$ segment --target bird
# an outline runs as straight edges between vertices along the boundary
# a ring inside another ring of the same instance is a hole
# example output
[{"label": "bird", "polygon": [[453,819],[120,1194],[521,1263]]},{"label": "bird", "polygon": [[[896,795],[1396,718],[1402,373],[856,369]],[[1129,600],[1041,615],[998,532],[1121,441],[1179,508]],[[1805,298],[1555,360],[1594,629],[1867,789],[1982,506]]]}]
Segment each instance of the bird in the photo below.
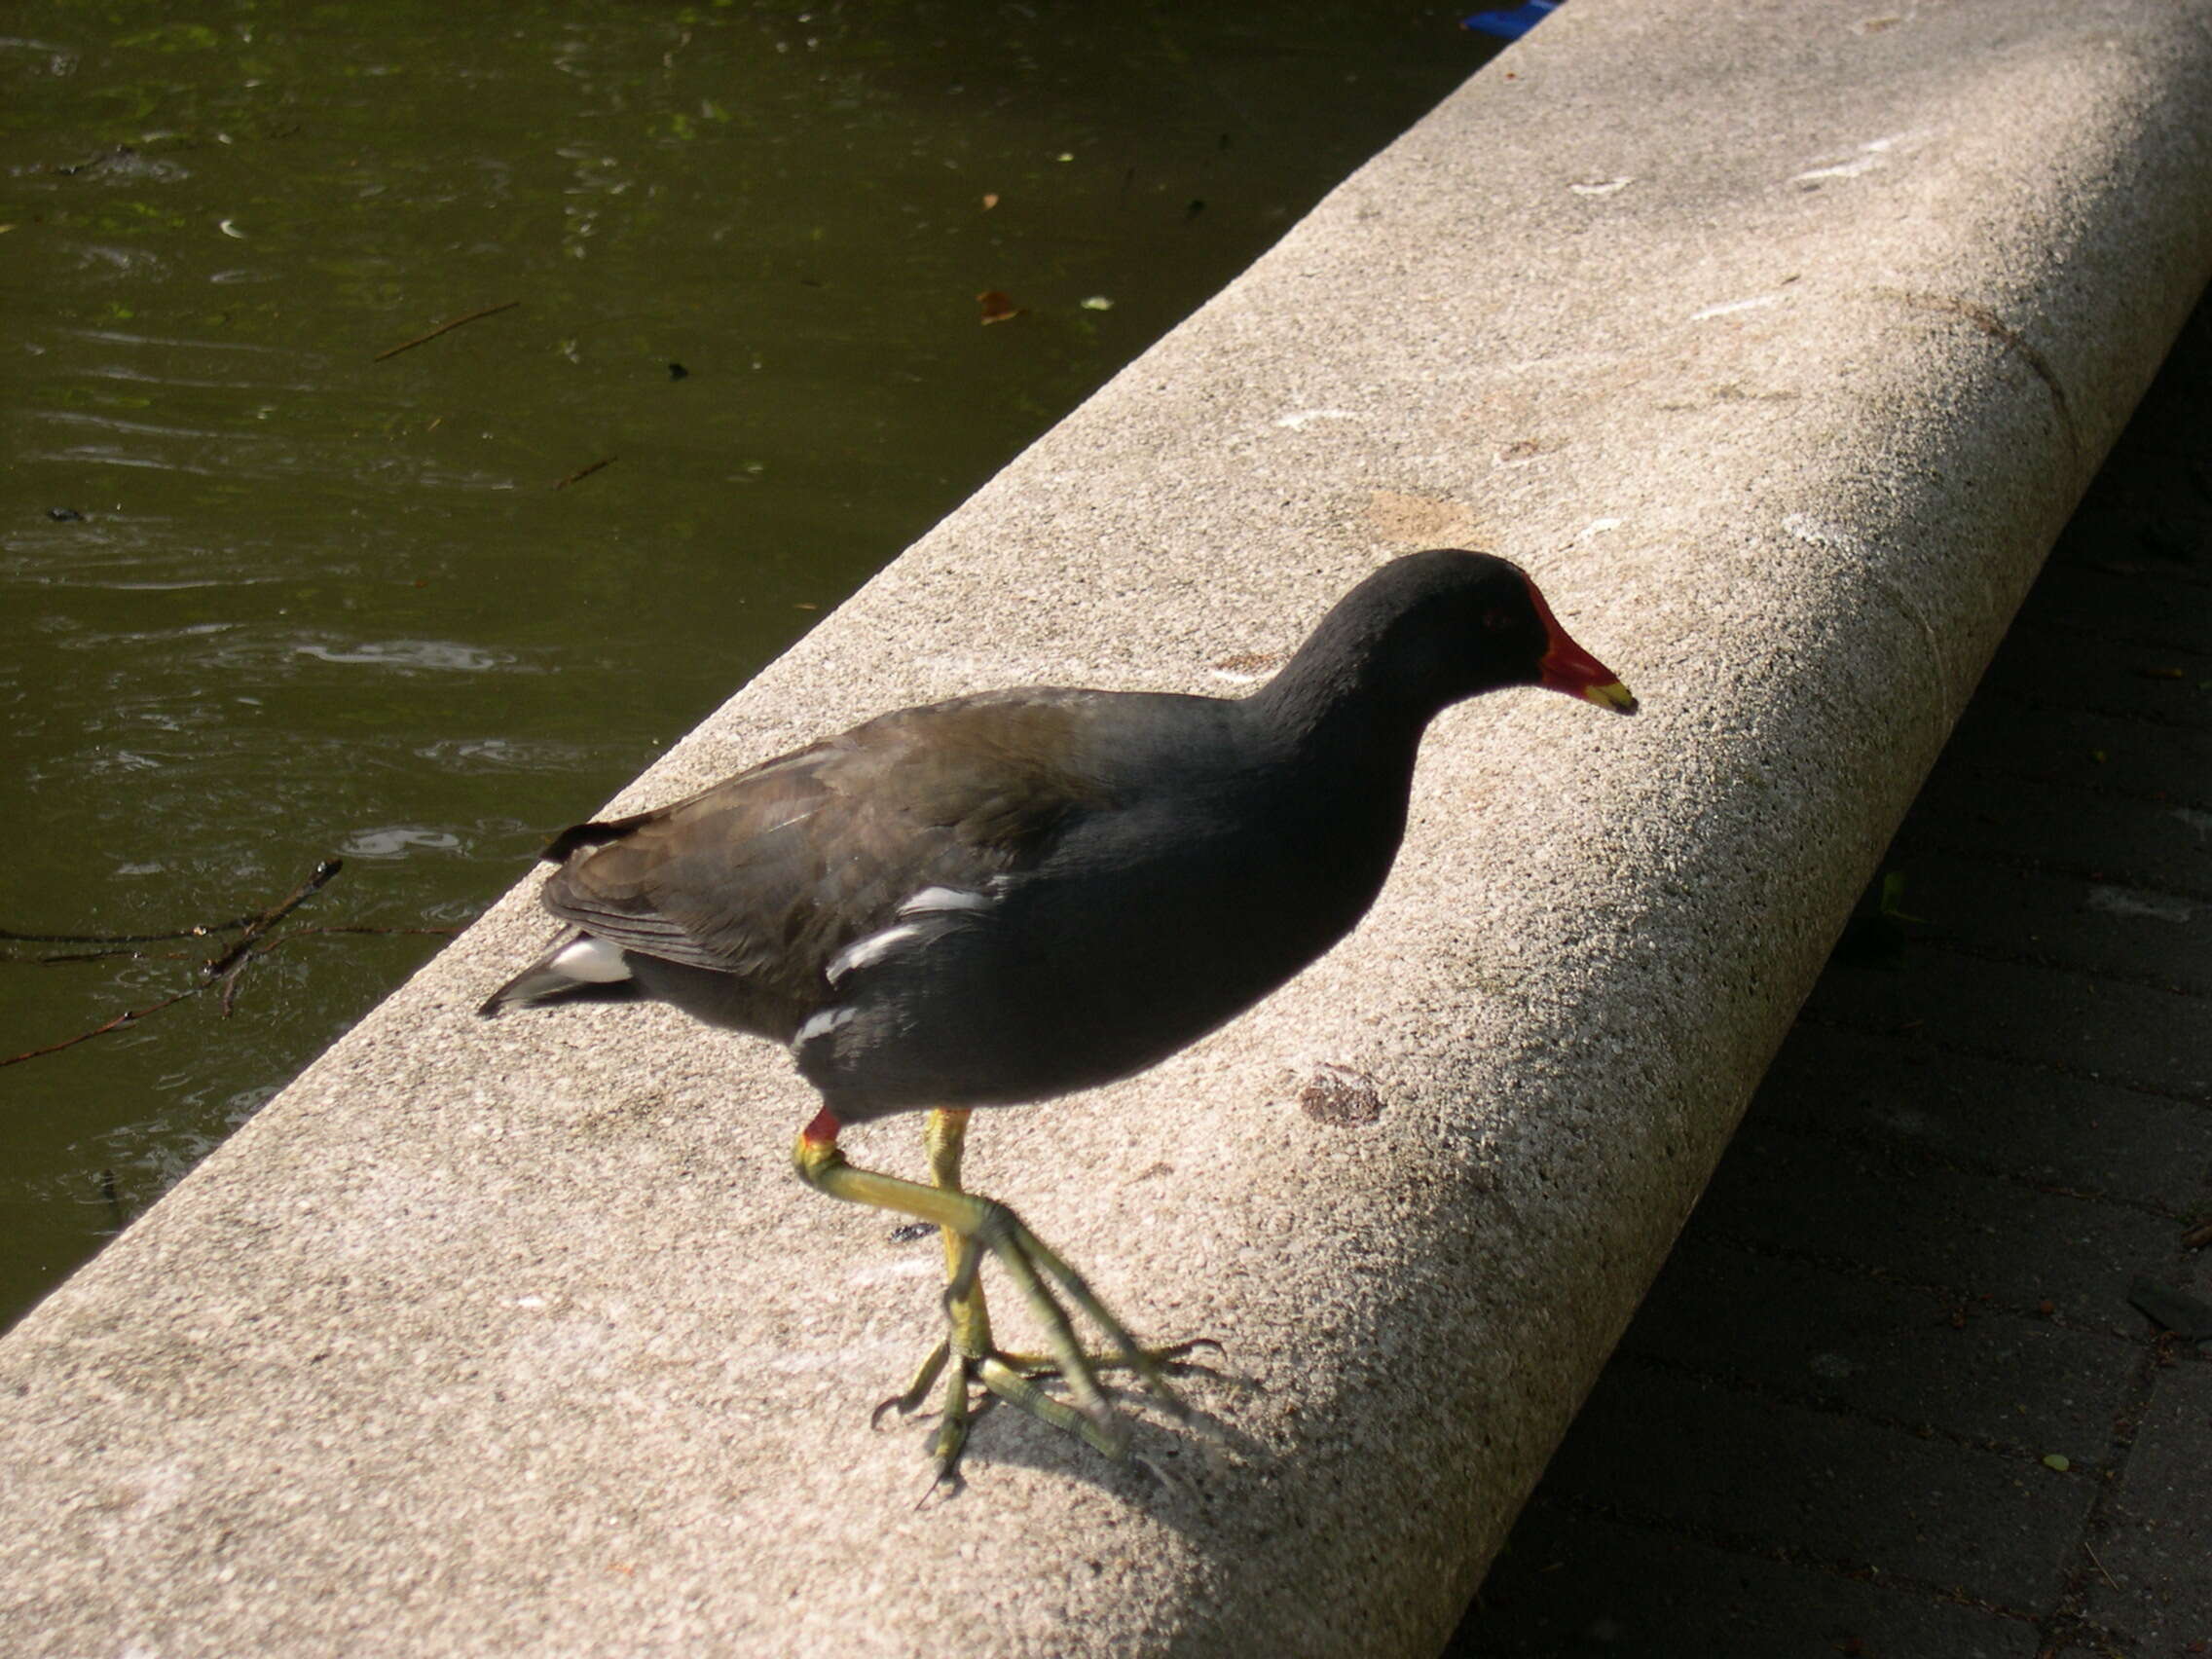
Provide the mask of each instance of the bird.
[{"label": "bird", "polygon": [[[938,1389],[937,1480],[955,1479],[974,1415],[995,1395],[1124,1462],[1133,1432],[1098,1380],[1124,1368],[1176,1419],[1190,1420],[1166,1371],[1195,1345],[1146,1349],[1075,1272],[1004,1204],[965,1190],[959,1177],[971,1113],[1051,1100],[1141,1073],[1262,1000],[1349,933],[1381,891],[1404,834],[1417,751],[1433,716],[1465,698],[1511,686],[1542,686],[1622,714],[1639,707],[1621,679],[1568,636],[1527,572],[1492,553],[1444,548],[1397,556],[1350,588],[1274,676],[1242,698],[1042,686],[985,691],[884,714],[653,810],[567,829],[547,844],[541,901],[565,931],[481,1006],[482,1014],[575,1000],[661,1000],[709,1024],[783,1044],[822,1102],[793,1146],[795,1173],[818,1192],[938,1227],[945,1249],[944,1332],[905,1391],[876,1408],[914,1412]],[[923,1113],[927,1183],[853,1166],[837,1144],[844,1126],[910,1111]],[[1051,1352],[1025,1356],[996,1346],[978,1270],[992,1257],[1032,1311]],[[1108,1346],[1094,1356],[1077,1339],[1075,1313],[1094,1324]]]}]

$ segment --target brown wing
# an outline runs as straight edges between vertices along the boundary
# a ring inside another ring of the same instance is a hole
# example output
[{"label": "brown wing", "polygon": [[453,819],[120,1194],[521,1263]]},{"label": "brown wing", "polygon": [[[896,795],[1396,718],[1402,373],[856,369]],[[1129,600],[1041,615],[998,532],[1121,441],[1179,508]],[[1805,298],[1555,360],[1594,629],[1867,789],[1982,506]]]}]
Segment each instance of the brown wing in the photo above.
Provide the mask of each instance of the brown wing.
[{"label": "brown wing", "polygon": [[630,819],[577,827],[557,840],[546,856],[565,861],[544,891],[548,909],[622,948],[757,980],[777,994],[803,999],[820,987],[824,968],[844,945],[890,921],[901,903],[928,886],[979,890],[992,876],[1032,863],[1070,815],[1110,805],[1107,789],[1077,763],[1084,693],[998,693],[892,714],[723,781],[682,801]]}]

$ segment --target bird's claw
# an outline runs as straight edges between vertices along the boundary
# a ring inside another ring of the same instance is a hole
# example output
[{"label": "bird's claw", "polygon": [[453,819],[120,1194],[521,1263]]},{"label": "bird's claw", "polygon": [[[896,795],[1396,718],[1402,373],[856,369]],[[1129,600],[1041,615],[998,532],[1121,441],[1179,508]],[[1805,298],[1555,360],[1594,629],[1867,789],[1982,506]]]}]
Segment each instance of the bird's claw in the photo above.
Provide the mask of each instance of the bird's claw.
[{"label": "bird's claw", "polygon": [[[1192,1369],[1188,1356],[1200,1349],[1221,1350],[1221,1343],[1207,1337],[1153,1348],[1142,1347],[1074,1271],[1002,1205],[991,1203],[983,1224],[961,1239],[944,1294],[949,1335],[934,1348],[904,1391],[877,1405],[870,1420],[879,1425],[889,1411],[904,1417],[919,1409],[934,1387],[940,1389],[940,1421],[932,1442],[938,1484],[954,1483],[973,1420],[995,1397],[1014,1405],[1051,1426],[1074,1434],[1116,1462],[1129,1459],[1130,1426],[1106,1399],[1097,1378],[1116,1372],[1129,1372],[1179,1423],[1191,1416],[1167,1379],[1169,1373]],[[1040,1354],[1010,1353],[993,1345],[977,1274],[985,1249],[997,1257],[1043,1328],[1051,1350]],[[1079,1345],[1062,1295],[1099,1329],[1109,1344],[1107,1352],[1092,1356]],[[1038,1382],[1056,1377],[1067,1386],[1072,1402],[1046,1391]],[[984,1398],[972,1402],[972,1387],[980,1387]]]},{"label": "bird's claw", "polygon": [[[940,1343],[921,1366],[906,1390],[884,1399],[871,1409],[870,1427],[881,1432],[885,1415],[895,1412],[903,1419],[920,1409],[951,1356],[949,1344]],[[969,1373],[965,1381],[981,1383],[976,1369],[984,1358],[994,1360],[1021,1380],[1034,1382],[1061,1376],[1061,1363],[1050,1354],[993,1351],[984,1355],[963,1356],[961,1365]],[[1140,1350],[1160,1370],[1169,1376],[1196,1374],[1217,1375],[1189,1356],[1202,1349],[1225,1355],[1227,1347],[1214,1338],[1198,1338]],[[1094,1375],[1105,1376],[1132,1369],[1119,1352],[1111,1354],[1086,1353],[1085,1358]],[[980,1416],[994,1398],[986,1391],[985,1399],[976,1403],[971,1417]]]},{"label": "bird's claw", "polygon": [[[1190,1415],[1154,1356],[1140,1346],[1075,1270],[1040,1240],[1003,1204],[988,1201],[980,1224],[964,1238],[945,1291],[953,1352],[974,1355],[974,1377],[991,1392],[1078,1436],[1117,1462],[1127,1457],[1129,1425],[1107,1401],[1097,1380],[1098,1368],[1078,1343],[1062,1295],[1105,1336],[1110,1346],[1109,1365],[1128,1369],[1177,1422],[1189,1421]],[[1047,1338],[1050,1367],[1039,1375],[1058,1375],[1074,1397],[1072,1405],[1043,1392],[1015,1362],[990,1345],[976,1279],[983,1250],[993,1254],[1020,1291]]]},{"label": "bird's claw", "polygon": [[949,1342],[940,1341],[923,1363],[906,1390],[880,1402],[871,1412],[870,1424],[872,1429],[880,1430],[885,1413],[895,1410],[903,1417],[909,1415],[919,1407],[947,1362],[950,1352]]},{"label": "bird's claw", "polygon": [[[1208,1369],[1189,1357],[1201,1348],[1226,1355],[1226,1346],[1217,1339],[1202,1337],[1138,1350],[1159,1370],[1169,1375],[1206,1373]],[[1000,1354],[999,1358],[1023,1377],[1035,1380],[1059,1375],[1059,1362],[1048,1354]],[[1118,1351],[1112,1354],[1086,1354],[1093,1373],[1103,1375],[1133,1369]]]}]

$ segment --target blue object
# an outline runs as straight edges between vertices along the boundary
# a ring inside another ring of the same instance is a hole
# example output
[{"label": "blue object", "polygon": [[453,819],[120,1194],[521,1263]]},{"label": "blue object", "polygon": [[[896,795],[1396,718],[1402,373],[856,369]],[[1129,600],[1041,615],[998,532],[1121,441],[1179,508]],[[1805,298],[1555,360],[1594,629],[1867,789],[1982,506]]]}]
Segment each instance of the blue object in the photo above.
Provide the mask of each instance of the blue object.
[{"label": "blue object", "polygon": [[1461,24],[1463,28],[1488,34],[1510,41],[1519,39],[1557,9],[1558,0],[1526,0],[1523,4],[1508,9],[1477,13],[1464,18]]}]

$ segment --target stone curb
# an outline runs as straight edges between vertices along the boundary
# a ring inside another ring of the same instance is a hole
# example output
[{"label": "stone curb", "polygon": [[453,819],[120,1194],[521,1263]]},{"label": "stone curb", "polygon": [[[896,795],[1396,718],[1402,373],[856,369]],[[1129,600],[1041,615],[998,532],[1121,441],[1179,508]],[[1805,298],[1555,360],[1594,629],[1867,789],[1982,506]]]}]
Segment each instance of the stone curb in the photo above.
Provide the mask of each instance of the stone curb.
[{"label": "stone curb", "polygon": [[[1170,1491],[1003,1412],[979,1427],[966,1493],[927,1503],[918,1431],[866,1427],[932,1337],[937,1251],[797,1187],[786,1152],[812,1100],[780,1056],[652,1011],[596,1010],[477,1023],[470,1009],[546,932],[523,885],[0,1344],[0,1647],[18,1653],[1428,1653],[1440,1643],[1695,1199],[1749,1093],[2048,546],[2212,269],[2212,10],[2194,0],[1975,0],[1889,8],[1807,0],[1575,0],[1348,181],[1244,276],[1069,418],[748,688],[624,797],[642,803],[883,708],[986,685],[1041,681],[1231,692],[1248,657],[1284,648],[1358,572],[1416,545],[1490,545],[1535,570],[1567,624],[1645,699],[1634,723],[1533,693],[1491,697],[1441,721],[1425,751],[1405,857],[1355,938],[1262,1008],[1155,1073],[1089,1097],[977,1121],[972,1184],[1013,1203],[1144,1332],[1221,1338],[1225,1373],[1192,1384],[1208,1435],[1149,1422],[1143,1448],[1182,1483]],[[1324,1066],[1362,1074],[1374,1120],[1301,1108]],[[848,1138],[862,1160],[912,1169],[917,1133],[898,1122]]]}]

